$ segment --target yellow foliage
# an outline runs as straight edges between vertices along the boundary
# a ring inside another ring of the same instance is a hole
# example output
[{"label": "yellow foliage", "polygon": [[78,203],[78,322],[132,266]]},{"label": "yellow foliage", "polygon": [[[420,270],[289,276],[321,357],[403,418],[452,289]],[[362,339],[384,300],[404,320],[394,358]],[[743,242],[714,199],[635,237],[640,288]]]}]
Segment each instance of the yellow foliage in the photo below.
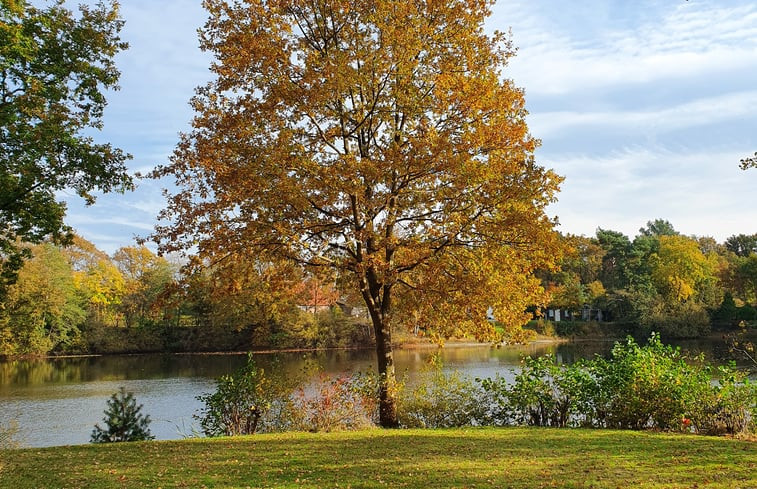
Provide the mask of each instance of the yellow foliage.
[{"label": "yellow foliage", "polygon": [[[480,337],[489,336],[484,313],[490,305],[507,325],[524,322],[524,305],[543,302],[543,291],[531,274],[536,267],[551,267],[560,252],[544,206],[553,201],[561,178],[533,162],[533,152],[538,143],[528,132],[522,91],[500,76],[514,48],[503,34],[485,35],[482,26],[491,2],[391,2],[376,0],[306,2],[299,0],[229,2],[214,0],[205,2],[211,16],[201,35],[202,47],[215,53],[215,81],[200,90],[193,102],[196,113],[193,132],[184,135],[170,164],[157,170],[155,176],[175,176],[180,189],[164,214],[176,223],[158,230],[165,251],[197,248],[201,256],[213,259],[243,249],[260,251],[316,267],[326,266],[351,273],[369,309],[386,318],[405,319],[391,312],[392,297],[422,313],[428,323],[447,332],[471,330]],[[438,319],[453,318],[457,326],[441,326]]]},{"label": "yellow foliage", "polygon": [[592,282],[587,285],[587,289],[590,301],[596,300],[596,299],[605,295],[606,291],[601,281],[597,280]]},{"label": "yellow foliage", "polygon": [[717,260],[716,256],[708,257],[701,252],[698,242],[693,239],[679,235],[664,235],[659,237],[659,251],[650,257],[651,274],[656,287],[664,294],[680,302],[688,300],[702,284],[708,280],[715,280],[715,272],[717,265]]},{"label": "yellow foliage", "polygon": [[214,80],[199,90],[192,103],[196,113],[192,132],[184,134],[169,164],[155,170],[153,177],[174,177],[178,190],[161,216],[169,223],[156,233],[164,251],[198,251],[198,263],[244,253],[292,261],[311,269],[330,268],[349,280],[362,297],[372,317],[381,359],[390,359],[391,325],[419,318],[440,337],[468,333],[487,339],[494,331],[485,318],[489,306],[510,330],[526,321],[525,306],[543,301],[543,291],[532,273],[536,268],[550,268],[561,253],[551,222],[545,215],[545,206],[554,201],[561,177],[535,163],[533,153],[539,142],[529,134],[523,92],[502,75],[515,50],[504,33],[485,34],[484,24],[493,0],[440,1],[336,0],[205,0],[210,18],[201,33],[201,47],[214,55]]}]

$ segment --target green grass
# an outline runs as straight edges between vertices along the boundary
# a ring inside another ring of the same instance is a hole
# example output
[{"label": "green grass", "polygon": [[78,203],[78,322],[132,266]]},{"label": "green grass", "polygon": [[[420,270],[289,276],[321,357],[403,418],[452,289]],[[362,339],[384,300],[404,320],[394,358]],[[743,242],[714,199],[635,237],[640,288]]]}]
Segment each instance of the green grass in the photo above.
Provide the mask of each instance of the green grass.
[{"label": "green grass", "polygon": [[201,439],[167,442],[145,442],[0,451],[0,488],[142,487],[363,488],[695,488],[757,489],[757,444],[753,441],[686,435],[623,431],[520,428],[486,428],[453,430],[376,430],[321,434],[291,433],[233,438]]}]

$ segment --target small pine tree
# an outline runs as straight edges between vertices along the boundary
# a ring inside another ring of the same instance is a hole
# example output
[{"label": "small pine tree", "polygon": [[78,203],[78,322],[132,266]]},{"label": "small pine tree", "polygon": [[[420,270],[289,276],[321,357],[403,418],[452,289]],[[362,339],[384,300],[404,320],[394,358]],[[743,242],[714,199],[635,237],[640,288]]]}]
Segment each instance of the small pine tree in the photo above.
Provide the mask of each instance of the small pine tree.
[{"label": "small pine tree", "polygon": [[714,319],[717,320],[726,322],[728,321],[732,321],[738,317],[739,313],[739,309],[736,305],[732,295],[730,292],[725,292],[723,300],[720,306],[714,313]]},{"label": "small pine tree", "polygon": [[151,421],[148,415],[143,415],[139,412],[143,406],[136,403],[133,393],[125,391],[125,387],[121,387],[118,392],[114,393],[107,402],[107,408],[104,412],[105,416],[102,421],[106,424],[107,429],[102,428],[96,423],[91,436],[91,443],[102,443],[132,441],[153,440],[154,436],[150,433],[148,426]]}]

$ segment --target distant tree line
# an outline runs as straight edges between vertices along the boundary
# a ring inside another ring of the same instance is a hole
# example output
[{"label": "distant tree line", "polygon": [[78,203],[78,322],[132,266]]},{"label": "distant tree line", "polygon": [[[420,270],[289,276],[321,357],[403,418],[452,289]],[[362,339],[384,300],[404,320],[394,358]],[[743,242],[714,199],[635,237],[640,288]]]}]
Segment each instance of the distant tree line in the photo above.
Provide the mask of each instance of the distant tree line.
[{"label": "distant tree line", "polygon": [[757,234],[742,234],[731,236],[722,244],[710,237],[685,236],[676,231],[669,221],[658,219],[650,222],[632,239],[620,232],[599,228],[594,237],[564,236],[571,249],[558,271],[543,274],[544,283],[552,292],[551,307],[572,311],[579,316],[581,308],[588,307],[603,311],[605,320],[630,325],[641,333],[656,331],[668,337],[697,337],[709,332],[713,324],[727,326],[757,318]]},{"label": "distant tree line", "polygon": [[294,268],[253,262],[235,264],[235,276],[219,276],[213,267],[205,267],[201,273],[183,274],[180,264],[158,256],[144,246],[122,247],[110,256],[80,237],[74,236],[71,245],[65,247],[51,243],[27,245],[31,256],[20,269],[14,284],[8,286],[0,308],[0,356],[29,355],[53,353],[115,353],[119,352],[236,350],[255,348],[309,348],[353,346],[371,341],[368,331],[360,321],[341,313],[337,306],[337,293],[333,286],[320,282],[316,277],[305,277]]},{"label": "distant tree line", "polygon": [[[365,345],[373,341],[364,319],[346,314],[344,306],[359,304],[359,297],[351,297],[337,279],[307,276],[293,264],[262,263],[251,256],[247,262],[236,262],[231,276],[229,267],[206,266],[187,275],[180,263],[158,256],[144,246],[123,247],[110,256],[77,235],[69,246],[47,243],[28,245],[33,257],[24,263],[14,284],[8,286],[0,311],[0,355],[168,351],[242,350],[252,348],[314,348]],[[570,249],[557,270],[540,274],[543,285],[550,293],[549,307],[572,312],[577,319],[585,307],[603,311],[603,319],[619,326],[618,333],[656,331],[667,337],[695,337],[710,333],[712,326],[728,327],[757,319],[757,235],[738,234],[719,244],[712,238],[680,235],[667,220],[650,221],[633,240],[619,232],[600,228],[594,237],[563,235]]]}]

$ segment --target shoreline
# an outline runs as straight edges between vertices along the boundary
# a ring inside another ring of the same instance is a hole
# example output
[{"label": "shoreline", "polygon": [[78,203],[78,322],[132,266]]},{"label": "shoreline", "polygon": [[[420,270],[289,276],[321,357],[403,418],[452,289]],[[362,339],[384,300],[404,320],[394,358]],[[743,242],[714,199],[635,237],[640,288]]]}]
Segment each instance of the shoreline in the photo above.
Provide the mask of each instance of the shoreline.
[{"label": "shoreline", "polygon": [[[96,353],[4,356],[0,356],[0,362],[5,362],[23,360],[44,360],[90,358],[113,356],[168,355],[201,356],[240,355],[251,353],[261,355],[267,355],[281,353],[310,353],[334,351],[345,351],[374,350],[374,345],[364,346],[324,348],[305,348],[264,349],[216,351],[179,351],[112,352]],[[514,346],[545,345],[570,343],[613,342],[622,341],[626,336],[611,337],[605,336],[576,336],[566,337],[538,335],[535,339],[523,344],[509,344],[486,342],[481,342],[464,339],[455,339],[447,340],[441,345],[425,338],[417,338],[410,341],[398,341],[393,347],[398,350],[426,350],[444,348],[504,348]],[[707,341],[720,340],[726,335],[738,331],[712,331],[708,334],[698,338],[680,339],[676,341]],[[747,335],[747,339],[752,340],[757,339],[757,330],[753,334],[751,330]]]},{"label": "shoreline", "polygon": [[[310,353],[334,351],[348,351],[373,350],[375,346],[356,346],[354,347],[315,348],[258,349],[219,351],[193,351],[179,352],[161,351],[139,352],[117,352],[51,355],[27,355],[0,357],[0,362],[22,360],[48,360],[63,359],[92,358],[114,356],[172,355],[183,356],[210,356],[256,354],[263,355],[282,353]],[[440,345],[429,340],[425,341],[399,342],[393,346],[398,350],[422,350],[444,348],[501,348],[511,346],[525,346],[535,344],[560,344],[579,340],[569,338],[541,336],[524,344],[507,344],[487,342],[481,342],[466,340],[449,340]],[[614,341],[618,339],[588,339],[588,341]]]}]

